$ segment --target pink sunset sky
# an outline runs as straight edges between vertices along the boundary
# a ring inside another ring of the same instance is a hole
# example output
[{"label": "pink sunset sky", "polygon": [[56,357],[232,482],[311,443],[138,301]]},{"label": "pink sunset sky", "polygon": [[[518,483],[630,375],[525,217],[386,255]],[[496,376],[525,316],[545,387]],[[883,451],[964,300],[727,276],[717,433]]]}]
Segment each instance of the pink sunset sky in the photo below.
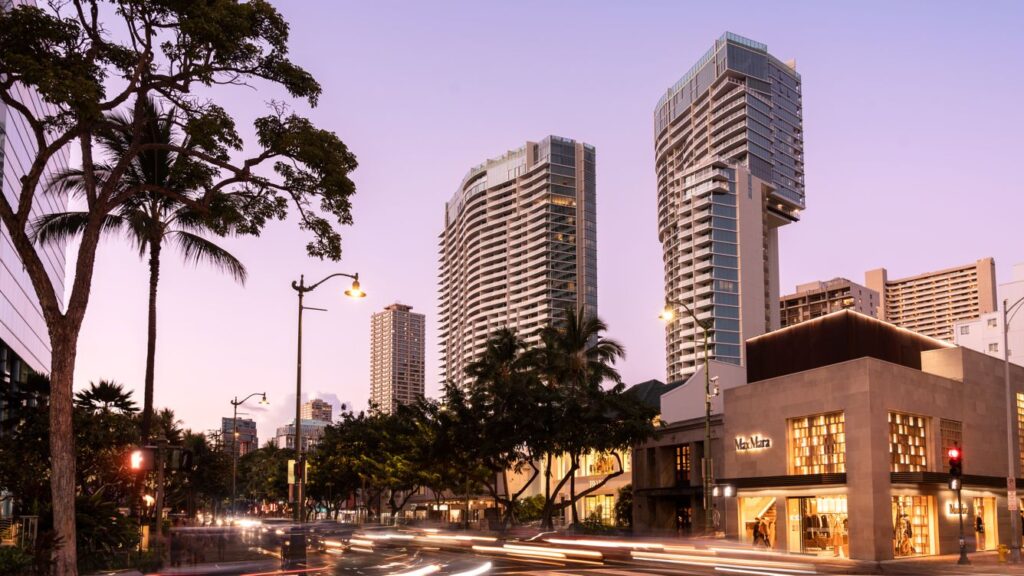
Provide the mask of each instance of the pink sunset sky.
[{"label": "pink sunset sky", "polygon": [[[599,313],[629,353],[620,368],[627,384],[664,376],[663,329],[656,317],[662,301],[661,249],[657,239],[652,114],[657,99],[727,30],[763,42],[781,60],[795,59],[803,79],[807,205],[802,221],[781,230],[781,286],[788,293],[798,283],[843,276],[862,283],[864,270],[885,266],[893,278],[995,257],[998,281],[1008,280],[1011,266],[1024,260],[1024,184],[1015,170],[1023,151],[1024,4],[1017,2],[574,2],[278,2],[292,29],[292,57],[320,80],[325,92],[317,109],[296,108],[339,135],[359,158],[352,226],[344,229],[344,259],[336,264],[305,257],[306,236],[292,223],[273,223],[261,237],[222,241],[250,268],[245,288],[203,266],[195,269],[166,254],[160,294],[155,404],[173,408],[188,428],[217,428],[233,397],[266,391],[272,404],[267,411],[253,403],[243,410],[257,419],[261,443],[294,416],[296,297],[289,284],[303,273],[313,282],[333,272],[359,272],[368,297],[356,303],[343,297],[344,279],[333,280],[307,296],[307,303],[330,311],[306,313],[303,392],[364,408],[368,394],[370,314],[395,301],[427,315],[427,395],[438,391],[437,238],[443,223],[443,207],[470,166],[552,133],[593,144],[597,150]],[[145,362],[147,270],[133,250],[112,238],[102,248],[78,357],[77,388],[104,377],[121,382],[141,394]],[[229,102],[243,126],[265,111],[265,101],[284,96],[272,90],[231,89]]]}]

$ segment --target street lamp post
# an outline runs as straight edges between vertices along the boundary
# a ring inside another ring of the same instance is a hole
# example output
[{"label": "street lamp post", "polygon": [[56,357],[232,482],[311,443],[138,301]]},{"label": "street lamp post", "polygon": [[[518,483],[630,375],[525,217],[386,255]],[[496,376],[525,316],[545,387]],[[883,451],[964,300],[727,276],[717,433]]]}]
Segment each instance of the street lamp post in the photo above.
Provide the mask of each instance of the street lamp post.
[{"label": "street lamp post", "polygon": [[232,448],[232,492],[230,506],[230,510],[232,517],[236,514],[235,510],[237,499],[236,493],[237,483],[237,467],[239,454],[238,445],[237,418],[238,410],[238,406],[255,396],[262,395],[262,399],[258,403],[264,405],[269,404],[266,397],[266,392],[254,393],[239,401],[237,396],[230,402],[233,406],[232,437],[231,450]]},{"label": "street lamp post", "polygon": [[682,307],[703,332],[703,341],[705,393],[705,437],[702,461],[703,491],[705,526],[705,534],[712,534],[714,529],[711,511],[713,507],[713,462],[711,452],[711,401],[714,394],[712,394],[708,347],[709,333],[713,327],[713,318],[702,320],[698,319],[695,313],[683,302],[666,299],[666,305],[661,315],[662,320],[671,321],[675,316],[672,306]]},{"label": "street lamp post", "polygon": [[296,499],[295,514],[295,521],[301,524],[304,520],[304,498],[303,487],[305,478],[305,470],[303,450],[301,440],[301,413],[302,357],[302,322],[303,310],[307,309],[325,311],[320,308],[307,307],[303,305],[304,294],[312,291],[331,278],[342,276],[353,279],[351,286],[344,294],[352,298],[361,298],[367,296],[360,287],[359,274],[334,273],[307,287],[304,282],[304,275],[300,275],[300,280],[291,284],[292,288],[297,291],[298,297],[297,363],[296,392],[295,428],[294,432],[296,456],[295,475],[295,495]]},{"label": "street lamp post", "polygon": [[1008,499],[1008,510],[1010,518],[1011,543],[1010,550],[1010,563],[1021,563],[1021,533],[1019,505],[1016,494],[1017,463],[1019,456],[1013,442],[1014,416],[1016,404],[1010,380],[1009,341],[1008,335],[1010,322],[1019,310],[1024,307],[1024,296],[1010,305],[1008,298],[1003,300],[1003,338],[1004,376],[1007,398],[1007,437],[1008,475],[1007,479]]}]

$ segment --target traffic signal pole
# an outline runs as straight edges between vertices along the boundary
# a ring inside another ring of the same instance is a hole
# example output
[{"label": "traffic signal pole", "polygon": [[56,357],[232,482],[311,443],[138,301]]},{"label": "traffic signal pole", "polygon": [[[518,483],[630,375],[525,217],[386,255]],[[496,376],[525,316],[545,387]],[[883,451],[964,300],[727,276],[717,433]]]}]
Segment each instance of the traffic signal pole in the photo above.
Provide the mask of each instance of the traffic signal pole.
[{"label": "traffic signal pole", "polygon": [[957,511],[959,519],[959,554],[958,565],[969,565],[970,563],[966,553],[966,545],[964,533],[963,512],[962,500],[961,496],[962,490],[962,452],[958,446],[955,445],[948,450],[949,465],[950,487],[956,491],[957,499]]}]

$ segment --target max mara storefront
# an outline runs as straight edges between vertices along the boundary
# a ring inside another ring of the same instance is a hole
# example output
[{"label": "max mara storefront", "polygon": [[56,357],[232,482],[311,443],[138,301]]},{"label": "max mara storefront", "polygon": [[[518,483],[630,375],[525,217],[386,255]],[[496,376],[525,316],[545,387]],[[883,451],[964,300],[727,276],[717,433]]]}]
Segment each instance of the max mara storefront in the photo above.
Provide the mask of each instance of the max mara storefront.
[{"label": "max mara storefront", "polygon": [[[1001,361],[906,331],[853,312],[831,315],[747,341],[749,383],[725,390],[718,486],[729,486],[728,497],[718,498],[716,506],[728,516],[724,527],[729,536],[759,546],[799,553],[872,560],[922,555],[949,554],[958,552],[959,520],[963,517],[968,550],[992,550],[1000,543],[1008,543],[1006,398]],[[963,451],[964,485],[961,507],[948,486],[946,450],[954,445]],[[1024,413],[1024,368],[1013,366],[1011,377],[1020,406],[1012,406],[1014,415]],[[1020,419],[1010,433],[1014,448],[1019,449]],[[842,347],[839,351],[821,348],[828,343]]]}]

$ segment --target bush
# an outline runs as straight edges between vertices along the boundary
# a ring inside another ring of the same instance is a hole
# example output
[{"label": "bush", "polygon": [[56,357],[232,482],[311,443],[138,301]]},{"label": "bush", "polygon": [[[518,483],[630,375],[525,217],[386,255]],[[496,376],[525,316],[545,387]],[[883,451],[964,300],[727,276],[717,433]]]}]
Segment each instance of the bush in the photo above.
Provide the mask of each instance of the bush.
[{"label": "bush", "polygon": [[21,576],[31,573],[33,565],[34,559],[32,555],[19,547],[13,546],[0,547],[0,576]]}]

